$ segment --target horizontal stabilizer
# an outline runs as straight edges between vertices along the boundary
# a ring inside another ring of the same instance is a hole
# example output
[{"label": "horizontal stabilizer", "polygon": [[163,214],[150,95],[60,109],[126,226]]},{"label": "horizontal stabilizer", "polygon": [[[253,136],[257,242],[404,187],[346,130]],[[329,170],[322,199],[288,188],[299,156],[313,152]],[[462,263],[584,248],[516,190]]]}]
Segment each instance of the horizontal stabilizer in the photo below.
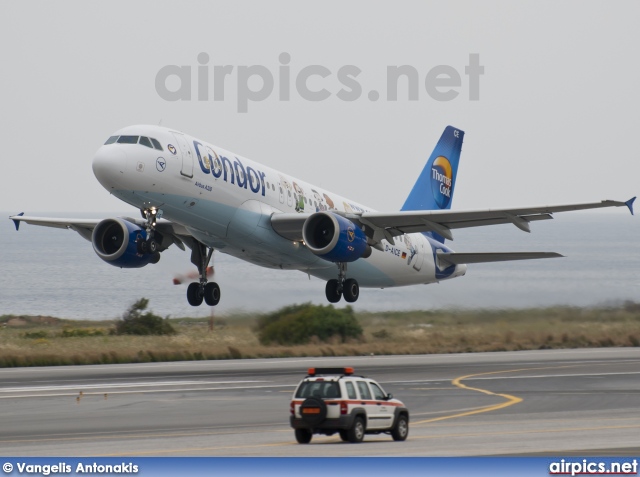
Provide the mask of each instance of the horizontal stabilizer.
[{"label": "horizontal stabilizer", "polygon": [[437,256],[439,260],[452,264],[462,264],[481,263],[507,261],[524,260],[534,259],[553,258],[564,257],[561,254],[553,252],[509,252],[505,253],[438,253]]}]

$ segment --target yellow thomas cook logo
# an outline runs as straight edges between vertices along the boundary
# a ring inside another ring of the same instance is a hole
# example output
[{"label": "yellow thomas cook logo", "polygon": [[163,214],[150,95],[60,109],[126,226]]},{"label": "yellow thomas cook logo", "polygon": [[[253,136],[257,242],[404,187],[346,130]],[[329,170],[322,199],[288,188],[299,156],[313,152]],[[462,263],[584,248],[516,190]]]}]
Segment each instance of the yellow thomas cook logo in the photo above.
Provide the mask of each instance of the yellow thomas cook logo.
[{"label": "yellow thomas cook logo", "polygon": [[452,178],[453,177],[451,164],[447,158],[443,156],[439,156],[433,161],[431,168],[431,187],[434,198],[438,206],[442,209],[447,208],[451,200]]},{"label": "yellow thomas cook logo", "polygon": [[347,237],[349,242],[353,242],[355,239],[355,232],[353,228],[349,227],[347,230]]}]

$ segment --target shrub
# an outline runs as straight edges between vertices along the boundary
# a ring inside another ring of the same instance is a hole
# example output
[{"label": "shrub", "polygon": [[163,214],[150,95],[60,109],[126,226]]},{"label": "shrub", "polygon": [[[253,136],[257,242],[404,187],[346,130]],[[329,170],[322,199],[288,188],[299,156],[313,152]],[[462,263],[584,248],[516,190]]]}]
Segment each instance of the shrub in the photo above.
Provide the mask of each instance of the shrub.
[{"label": "shrub", "polygon": [[49,337],[47,331],[41,330],[40,331],[26,332],[23,334],[24,338],[39,339],[45,338]]},{"label": "shrub", "polygon": [[135,335],[172,335],[176,333],[175,329],[171,325],[168,320],[156,315],[149,311],[143,314],[147,307],[149,300],[145,298],[141,298],[132,305],[123,316],[123,318],[116,323],[116,334],[120,335],[124,334]]},{"label": "shrub", "polygon": [[104,336],[105,334],[104,330],[99,329],[87,328],[65,328],[61,333],[60,337],[83,337],[100,336]]},{"label": "shrub", "polygon": [[352,308],[348,306],[344,309],[335,309],[332,305],[324,306],[318,306],[308,303],[304,304],[288,306],[258,319],[257,331],[259,339],[262,344],[270,344],[275,343],[283,345],[308,344],[312,339],[325,343],[335,337],[344,342],[350,339],[357,339],[361,337],[363,331],[355,316]]},{"label": "shrub", "polygon": [[373,332],[372,335],[374,337],[380,339],[387,339],[391,337],[391,333],[387,330],[385,329],[381,329],[381,330]]}]

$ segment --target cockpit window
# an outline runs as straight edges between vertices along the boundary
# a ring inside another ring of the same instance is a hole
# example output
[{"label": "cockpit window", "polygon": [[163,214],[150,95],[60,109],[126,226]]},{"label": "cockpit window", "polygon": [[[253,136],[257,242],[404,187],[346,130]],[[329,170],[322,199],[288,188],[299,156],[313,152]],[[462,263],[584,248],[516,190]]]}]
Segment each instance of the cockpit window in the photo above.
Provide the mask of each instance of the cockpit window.
[{"label": "cockpit window", "polygon": [[162,151],[163,151],[163,149],[160,143],[156,139],[152,138],[150,138],[151,142],[152,142],[154,147],[159,150]]},{"label": "cockpit window", "polygon": [[140,144],[150,148],[154,148],[153,147],[149,138],[147,137],[141,136],[139,141],[139,145]]},{"label": "cockpit window", "polygon": [[121,136],[113,136],[109,137],[105,144],[106,145],[117,143],[124,144],[139,144],[145,146],[149,148],[154,148],[158,150],[163,151],[163,149],[159,141],[155,139],[144,136],[136,136],[125,135]]},{"label": "cockpit window", "polygon": [[138,141],[139,136],[132,136],[122,135],[124,136],[120,136],[117,142],[123,144],[136,144]]}]

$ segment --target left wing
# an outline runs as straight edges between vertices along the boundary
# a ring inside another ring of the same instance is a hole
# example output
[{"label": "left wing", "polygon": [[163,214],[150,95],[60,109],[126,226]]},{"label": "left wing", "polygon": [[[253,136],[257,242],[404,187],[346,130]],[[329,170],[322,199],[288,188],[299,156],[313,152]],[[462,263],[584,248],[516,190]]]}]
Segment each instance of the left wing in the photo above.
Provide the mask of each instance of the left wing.
[{"label": "left wing", "polygon": [[[464,228],[511,223],[523,231],[530,232],[529,222],[552,219],[552,215],[557,212],[573,211],[598,208],[627,206],[632,214],[634,197],[626,202],[606,200],[600,202],[565,205],[471,211],[432,210],[404,211],[388,213],[370,212],[351,214],[333,211],[364,227],[365,232],[374,245],[385,239],[394,245],[394,237],[407,233],[422,232],[434,232],[449,240],[453,240],[452,229]],[[278,234],[290,240],[302,241],[302,226],[309,214],[274,214],[271,219],[272,226]]]}]

